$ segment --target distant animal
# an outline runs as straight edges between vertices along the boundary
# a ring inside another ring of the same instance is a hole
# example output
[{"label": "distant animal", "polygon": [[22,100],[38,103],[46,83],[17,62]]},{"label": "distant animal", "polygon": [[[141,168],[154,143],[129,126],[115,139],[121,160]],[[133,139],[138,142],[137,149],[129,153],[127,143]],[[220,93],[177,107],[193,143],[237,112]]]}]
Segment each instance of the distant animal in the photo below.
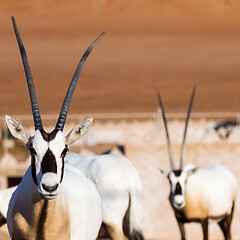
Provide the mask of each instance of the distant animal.
[{"label": "distant animal", "polygon": [[115,151],[115,149],[119,151],[119,153],[125,156],[126,154],[125,145],[123,144],[117,144],[115,147],[106,149],[107,150],[103,151],[102,155],[107,154],[109,154],[113,152],[114,149]]},{"label": "distant animal", "polygon": [[219,123],[208,125],[205,131],[205,133],[207,133],[211,130],[213,130],[217,133],[220,138],[224,140],[228,138],[232,132],[234,128],[235,127],[239,125],[240,125],[240,122],[235,120],[228,119],[228,120],[217,122]]},{"label": "distant animal", "polygon": [[223,233],[225,240],[231,240],[231,233],[230,229],[234,210],[234,203],[236,199],[237,189],[237,181],[233,174],[223,166],[217,165],[205,167],[199,167],[192,165],[188,165],[184,166],[184,158],[185,142],[188,123],[190,116],[193,101],[195,93],[195,87],[193,90],[186,120],[184,133],[181,150],[180,164],[180,168],[175,168],[172,151],[165,114],[160,94],[158,92],[158,100],[162,111],[162,115],[164,122],[167,139],[168,150],[170,159],[171,171],[167,172],[160,169],[160,173],[168,179],[171,187],[169,196],[169,200],[175,214],[176,219],[178,223],[181,234],[181,239],[185,240],[185,233],[184,224],[187,223],[196,222],[201,223],[203,232],[204,240],[208,240],[208,226],[209,222],[214,221],[218,223]]},{"label": "distant animal", "polygon": [[104,34],[101,34],[87,50],[81,59],[76,70],[64,100],[55,129],[50,133],[46,132],[43,127],[33,80],[25,49],[14,18],[12,17],[13,24],[25,71],[30,97],[35,128],[34,136],[30,136],[26,130],[16,121],[12,118],[6,115],[6,121],[9,129],[12,135],[23,142],[31,155],[31,164],[27,171],[23,177],[21,182],[11,196],[7,214],[7,225],[11,239],[16,240],[26,239],[31,240],[69,239],[74,240],[78,239],[95,240],[102,222],[102,209],[100,196],[94,184],[88,179],[76,168],[65,162],[65,158],[68,151],[68,146],[83,136],[91,125],[93,119],[88,119],[79,124],[70,131],[67,136],[63,136],[63,129],[65,124],[70,103],[74,90],[85,62],[91,51]]}]

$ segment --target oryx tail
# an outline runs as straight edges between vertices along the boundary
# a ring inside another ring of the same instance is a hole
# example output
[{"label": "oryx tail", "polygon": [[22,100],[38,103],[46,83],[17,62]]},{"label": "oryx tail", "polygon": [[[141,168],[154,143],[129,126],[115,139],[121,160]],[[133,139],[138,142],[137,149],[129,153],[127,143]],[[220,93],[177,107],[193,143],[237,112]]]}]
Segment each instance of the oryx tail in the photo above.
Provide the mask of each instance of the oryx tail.
[{"label": "oryx tail", "polygon": [[142,202],[139,198],[141,193],[140,193],[135,190],[130,194],[129,195],[129,210],[130,216],[129,223],[130,227],[129,236],[129,240],[144,240],[144,238],[142,232]]}]

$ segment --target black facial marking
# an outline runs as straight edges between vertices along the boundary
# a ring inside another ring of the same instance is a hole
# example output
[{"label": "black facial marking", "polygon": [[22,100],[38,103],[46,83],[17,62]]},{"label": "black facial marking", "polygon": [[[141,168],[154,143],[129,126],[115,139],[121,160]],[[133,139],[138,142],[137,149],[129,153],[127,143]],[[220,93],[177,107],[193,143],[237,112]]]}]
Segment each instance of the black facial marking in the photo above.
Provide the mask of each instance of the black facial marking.
[{"label": "black facial marking", "polygon": [[36,185],[38,185],[36,174],[35,159],[36,154],[37,156],[35,149],[33,147],[32,141],[31,143],[30,141],[27,147],[30,152],[31,156],[31,172],[33,180]]},{"label": "black facial marking", "polygon": [[173,172],[176,177],[180,176],[182,172],[182,170],[174,170]]},{"label": "black facial marking", "polygon": [[57,166],[55,157],[51,150],[48,149],[44,156],[41,164],[42,170],[42,174],[49,172],[56,173],[57,173]]},{"label": "black facial marking", "polygon": [[175,191],[175,195],[182,195],[182,189],[180,183],[179,185],[179,181],[176,185]]},{"label": "black facial marking", "polygon": [[68,153],[68,148],[66,144],[65,147],[61,154],[61,158],[64,159],[66,155],[67,151]]},{"label": "black facial marking", "polygon": [[65,150],[63,150],[61,155],[62,161],[61,177],[60,183],[61,182],[62,182],[64,174],[64,159],[66,155],[66,154],[68,151],[68,147],[66,144],[64,149]]},{"label": "black facial marking", "polygon": [[29,150],[32,157],[33,156],[35,155],[36,157],[37,154],[34,148],[32,147],[31,146]]},{"label": "black facial marking", "polygon": [[38,185],[36,174],[35,159],[35,158],[32,154],[31,159],[31,171],[33,180],[36,185]]},{"label": "black facial marking", "polygon": [[61,175],[60,184],[62,182],[64,174],[64,158],[62,158],[62,164]]},{"label": "black facial marking", "polygon": [[57,133],[59,131],[55,129],[50,133],[45,132],[44,129],[40,129],[41,134],[44,140],[48,142],[52,141],[56,136]]},{"label": "black facial marking", "polygon": [[[57,168],[56,159],[54,155],[50,149],[48,149],[44,156],[42,160],[41,166],[42,170],[42,174],[43,174],[48,172],[57,173]],[[35,150],[32,145],[32,142],[27,146],[30,152],[32,157],[31,160],[31,168],[33,180],[34,181],[37,186],[38,184],[36,175],[35,158],[35,157],[37,154]],[[56,136],[56,135],[59,130],[54,130],[50,133],[45,132],[45,130],[44,129],[40,129],[40,132],[44,140],[48,142],[52,141]],[[61,159],[62,157],[63,161],[66,154],[66,153],[68,150],[67,146],[66,146],[61,155]],[[62,182],[63,174],[64,161],[63,162],[61,180]]]}]

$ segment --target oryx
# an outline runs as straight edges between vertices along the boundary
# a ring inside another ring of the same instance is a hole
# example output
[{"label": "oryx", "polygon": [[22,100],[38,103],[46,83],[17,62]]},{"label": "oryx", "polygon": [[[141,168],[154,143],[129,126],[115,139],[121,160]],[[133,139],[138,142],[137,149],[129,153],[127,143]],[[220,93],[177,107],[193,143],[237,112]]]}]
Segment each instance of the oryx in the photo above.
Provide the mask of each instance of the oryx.
[{"label": "oryx", "polygon": [[168,178],[171,187],[169,196],[169,200],[175,214],[181,233],[181,239],[184,240],[185,236],[184,223],[198,222],[202,225],[204,240],[208,240],[208,223],[211,221],[216,221],[219,225],[223,233],[226,240],[230,240],[231,238],[230,230],[237,190],[237,180],[229,170],[222,166],[216,165],[205,167],[199,167],[192,165],[184,165],[184,158],[185,142],[188,123],[190,116],[193,101],[195,93],[195,89],[194,87],[192,94],[186,120],[184,133],[181,150],[180,164],[180,168],[175,168],[170,140],[168,131],[167,122],[160,94],[158,92],[158,99],[161,109],[166,133],[168,150],[170,159],[171,171],[167,172],[163,170],[160,170],[161,174]]},{"label": "oryx", "polygon": [[65,163],[65,157],[68,151],[68,146],[80,138],[86,133],[92,122],[92,119],[87,119],[72,129],[72,131],[64,138],[63,131],[71,99],[76,85],[86,60],[91,51],[104,34],[101,34],[85,52],[78,65],[65,97],[59,117],[56,126],[53,131],[49,133],[44,130],[40,113],[32,75],[25,50],[14,18],[12,17],[13,24],[23,63],[29,90],[35,129],[34,136],[30,136],[26,130],[16,121],[12,118],[6,115],[6,121],[9,129],[13,136],[22,141],[31,154],[31,164],[11,198],[7,214],[7,224],[11,239],[16,240],[28,239],[29,240],[68,239],[75,240],[79,239],[92,240],[96,239],[102,220],[102,210],[100,196],[94,184],[89,180],[76,168],[69,164]]},{"label": "oryx", "polygon": [[142,184],[141,179],[137,170],[129,160],[123,156],[118,154],[110,154],[91,156],[86,157],[75,153],[69,152],[66,157],[66,162],[81,170],[85,176],[95,183],[101,197],[103,210],[103,226],[111,240],[122,240],[126,239],[133,240],[142,240],[144,239],[142,231]]}]

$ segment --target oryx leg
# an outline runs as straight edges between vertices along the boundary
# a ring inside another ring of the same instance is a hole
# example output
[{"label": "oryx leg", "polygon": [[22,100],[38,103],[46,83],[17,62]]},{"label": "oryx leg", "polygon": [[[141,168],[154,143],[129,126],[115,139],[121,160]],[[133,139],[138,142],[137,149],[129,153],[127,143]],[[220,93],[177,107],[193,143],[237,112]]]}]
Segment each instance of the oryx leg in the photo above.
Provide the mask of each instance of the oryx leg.
[{"label": "oryx leg", "polygon": [[181,239],[183,240],[187,239],[185,238],[185,234],[184,223],[182,221],[177,219],[177,220],[179,227],[181,235]]},{"label": "oryx leg", "polygon": [[218,224],[220,227],[223,233],[225,240],[231,240],[231,226],[233,214],[234,208],[234,203],[230,214],[227,215],[224,219],[219,222],[218,223]]},{"label": "oryx leg", "polygon": [[6,219],[0,212],[0,227],[6,223]]},{"label": "oryx leg", "polygon": [[126,240],[127,238],[124,233],[123,228],[123,220],[129,205],[129,195],[127,191],[123,191],[120,189],[115,189],[114,193],[112,193],[112,189],[106,188],[105,188],[103,193],[101,194],[100,195],[102,199],[103,219],[105,229],[107,233],[107,234],[111,240]]},{"label": "oryx leg", "polygon": [[108,223],[104,223],[104,227],[107,233],[108,237],[112,240],[127,240],[126,236],[124,235],[123,230],[121,225],[119,225]]},{"label": "oryx leg", "polygon": [[202,239],[207,240],[208,240],[208,218],[205,219],[204,218],[201,222],[203,231],[203,236],[204,238]]},{"label": "oryx leg", "polygon": [[230,237],[228,233],[227,219],[226,221],[227,215],[224,219],[219,222],[218,223],[218,224],[220,227],[223,233],[224,237],[225,240],[229,240],[232,239],[228,237]]}]

